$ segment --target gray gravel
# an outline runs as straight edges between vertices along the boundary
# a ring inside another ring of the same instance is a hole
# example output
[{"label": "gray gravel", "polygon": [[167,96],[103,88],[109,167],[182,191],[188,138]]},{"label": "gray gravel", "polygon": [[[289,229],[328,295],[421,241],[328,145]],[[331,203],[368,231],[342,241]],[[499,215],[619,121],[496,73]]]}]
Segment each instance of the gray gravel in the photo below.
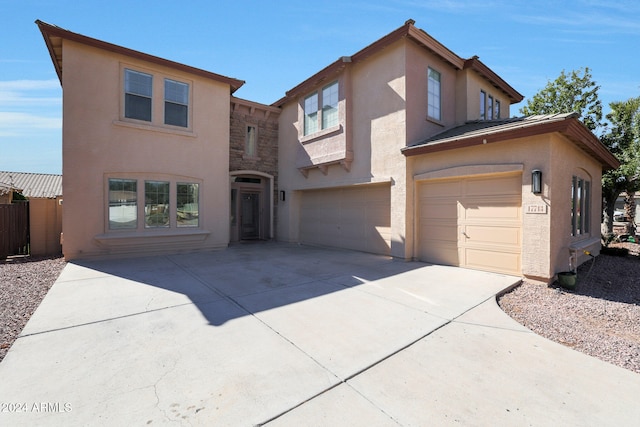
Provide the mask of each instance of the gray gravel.
[{"label": "gray gravel", "polygon": [[59,275],[66,263],[62,257],[46,258],[14,257],[4,261],[0,261],[0,362],[4,358],[10,347],[21,332],[27,322]]},{"label": "gray gravel", "polygon": [[624,244],[631,250],[630,255],[624,257],[601,255],[593,261],[588,261],[578,268],[578,283],[575,291],[564,290],[555,284],[547,286],[526,282],[500,298],[499,303],[503,310],[514,319],[539,335],[610,363],[640,373],[640,259],[637,254],[639,245]]}]

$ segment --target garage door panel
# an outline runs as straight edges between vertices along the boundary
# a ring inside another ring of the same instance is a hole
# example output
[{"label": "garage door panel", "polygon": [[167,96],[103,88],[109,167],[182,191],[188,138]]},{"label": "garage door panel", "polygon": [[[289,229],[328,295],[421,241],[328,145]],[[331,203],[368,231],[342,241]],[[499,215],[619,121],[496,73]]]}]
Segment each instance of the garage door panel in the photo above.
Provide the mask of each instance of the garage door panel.
[{"label": "garage door panel", "polygon": [[458,230],[456,220],[449,220],[447,221],[431,221],[428,223],[422,223],[420,230],[420,235],[425,237],[430,240],[446,242],[450,242],[457,245],[458,237]]},{"label": "garage door panel", "polygon": [[465,248],[464,252],[466,267],[484,270],[502,272],[512,274],[521,270],[520,261],[520,254],[500,251],[494,251],[483,249]]},{"label": "garage door panel", "polygon": [[483,221],[499,221],[510,220],[519,221],[521,218],[521,204],[520,200],[506,200],[487,201],[466,201],[462,202],[464,210],[464,219],[469,220],[480,219]]},{"label": "garage door panel", "polygon": [[460,262],[459,257],[459,251],[456,243],[446,242],[442,242],[437,247],[433,246],[427,246],[421,247],[421,251],[419,255],[420,259],[432,263],[446,265],[458,266]]},{"label": "garage door panel", "polygon": [[421,217],[427,220],[449,219],[451,218],[455,219],[457,217],[458,203],[454,200],[436,200],[422,199],[420,202],[422,206],[426,207],[421,213]]},{"label": "garage door panel", "polygon": [[428,198],[441,197],[448,198],[454,195],[460,195],[462,192],[462,186],[460,182],[452,181],[438,181],[430,183],[431,184],[427,186],[420,186],[418,194],[418,198],[430,197]]},{"label": "garage door panel", "polygon": [[491,226],[483,225],[465,225],[465,245],[481,245],[486,244],[505,245],[509,245],[513,246],[512,250],[519,250],[521,243],[521,232],[519,227],[512,227],[500,225]]},{"label": "garage door panel", "polygon": [[507,176],[503,177],[496,177],[478,178],[466,181],[466,187],[465,196],[487,196],[498,195],[502,196],[507,195],[520,195],[522,190],[522,184],[521,179],[513,179],[513,176]]}]

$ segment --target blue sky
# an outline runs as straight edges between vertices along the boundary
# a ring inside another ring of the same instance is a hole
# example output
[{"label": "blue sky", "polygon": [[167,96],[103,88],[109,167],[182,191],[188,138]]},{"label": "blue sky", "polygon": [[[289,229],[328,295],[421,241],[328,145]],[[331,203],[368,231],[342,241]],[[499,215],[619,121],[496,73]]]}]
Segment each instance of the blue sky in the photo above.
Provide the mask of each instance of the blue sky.
[{"label": "blue sky", "polygon": [[62,91],[44,42],[34,22],[38,19],[84,35],[246,81],[235,96],[268,104],[276,101],[288,90],[341,56],[352,54],[402,25],[409,18],[458,55],[467,58],[475,55],[526,97],[525,101],[512,107],[511,115],[517,115],[521,106],[550,80],[554,80],[562,71],[590,67],[594,79],[601,87],[599,94],[604,104],[640,95],[640,3],[635,0],[527,0],[487,0],[483,1],[437,0],[332,1],[308,2],[281,0],[276,2],[239,0],[229,1],[138,1],[0,0],[2,15],[0,54],[0,170],[21,172],[62,173],[61,109]]}]

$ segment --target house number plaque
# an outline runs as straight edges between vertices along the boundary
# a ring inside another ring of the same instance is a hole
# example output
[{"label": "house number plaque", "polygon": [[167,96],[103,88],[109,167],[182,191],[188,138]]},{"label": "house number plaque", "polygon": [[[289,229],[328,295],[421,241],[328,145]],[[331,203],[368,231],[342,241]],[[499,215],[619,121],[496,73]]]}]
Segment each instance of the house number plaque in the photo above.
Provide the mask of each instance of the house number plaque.
[{"label": "house number plaque", "polygon": [[547,214],[547,205],[545,204],[531,204],[525,206],[525,213],[528,214]]}]

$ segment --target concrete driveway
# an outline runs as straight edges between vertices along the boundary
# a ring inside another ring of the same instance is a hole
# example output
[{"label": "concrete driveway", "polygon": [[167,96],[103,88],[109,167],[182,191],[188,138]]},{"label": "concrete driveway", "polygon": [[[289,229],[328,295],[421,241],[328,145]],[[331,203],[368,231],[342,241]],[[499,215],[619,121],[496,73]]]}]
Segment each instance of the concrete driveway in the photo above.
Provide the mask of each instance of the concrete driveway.
[{"label": "concrete driveway", "polygon": [[69,263],[0,366],[0,425],[239,425],[297,426],[548,425],[634,425],[640,418],[640,376],[540,338],[505,315],[496,305],[495,294],[518,282],[519,278],[456,268],[404,262],[365,253],[273,243],[237,245],[220,252],[102,261]]}]

